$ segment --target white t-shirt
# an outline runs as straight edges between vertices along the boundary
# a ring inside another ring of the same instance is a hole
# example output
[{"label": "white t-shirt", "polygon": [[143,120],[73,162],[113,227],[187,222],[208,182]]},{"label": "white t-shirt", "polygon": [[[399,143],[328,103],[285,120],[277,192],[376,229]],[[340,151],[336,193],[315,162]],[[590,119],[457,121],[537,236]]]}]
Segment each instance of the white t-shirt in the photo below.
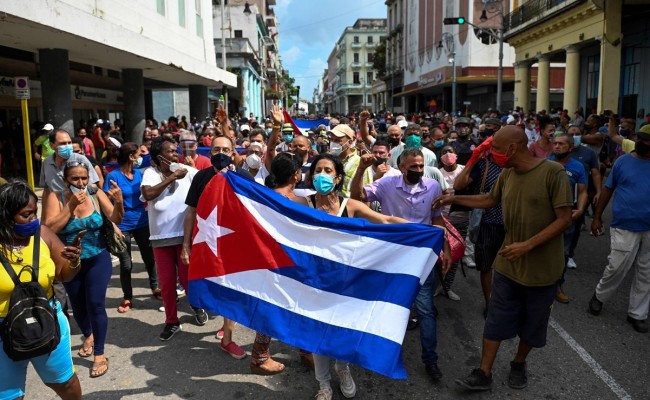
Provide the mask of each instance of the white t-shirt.
[{"label": "white t-shirt", "polygon": [[450,190],[450,194],[454,194],[454,188],[453,188],[455,180],[458,177],[465,167],[464,165],[457,165],[456,169],[455,170],[450,172],[443,168],[440,171],[444,178]]},{"label": "white t-shirt", "polygon": [[[148,201],[148,211],[150,235],[150,240],[157,240],[181,237],[184,235],[183,226],[187,206],[185,202],[190,186],[191,182],[198,170],[188,166],[184,166],[188,171],[184,178],[177,180],[173,183],[167,186],[158,197],[152,200]],[[155,167],[149,167],[144,172],[142,180],[142,186],[155,186],[163,181],[163,176]],[[145,201],[142,195],[140,200]]]}]

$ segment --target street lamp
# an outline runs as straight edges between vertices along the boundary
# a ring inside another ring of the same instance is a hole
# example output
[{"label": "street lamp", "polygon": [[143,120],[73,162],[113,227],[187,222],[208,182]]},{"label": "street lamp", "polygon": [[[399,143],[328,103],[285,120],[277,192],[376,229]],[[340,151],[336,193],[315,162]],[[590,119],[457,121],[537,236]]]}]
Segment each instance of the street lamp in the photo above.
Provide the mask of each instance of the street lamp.
[{"label": "street lamp", "polygon": [[250,6],[248,2],[246,2],[245,5],[243,13],[247,16],[249,16],[251,15],[251,11]]},{"label": "street lamp", "polygon": [[455,52],[452,52],[448,62],[452,64],[452,114],[455,114],[456,102],[457,79],[456,72],[456,67]]},{"label": "street lamp", "polygon": [[479,28],[487,33],[498,41],[499,47],[498,76],[497,74],[497,97],[496,101],[498,110],[501,110],[502,104],[503,71],[503,56],[504,34],[504,24],[503,5],[501,0],[490,0],[484,3],[484,8],[479,19],[483,23],[488,20],[487,11],[491,13],[499,12],[498,13],[500,20],[498,29],[496,31],[491,28],[483,29],[485,28]]},{"label": "street lamp", "polygon": [[297,92],[296,111],[296,115],[298,115],[300,110],[300,100],[299,96],[300,90],[300,86],[296,86]]}]

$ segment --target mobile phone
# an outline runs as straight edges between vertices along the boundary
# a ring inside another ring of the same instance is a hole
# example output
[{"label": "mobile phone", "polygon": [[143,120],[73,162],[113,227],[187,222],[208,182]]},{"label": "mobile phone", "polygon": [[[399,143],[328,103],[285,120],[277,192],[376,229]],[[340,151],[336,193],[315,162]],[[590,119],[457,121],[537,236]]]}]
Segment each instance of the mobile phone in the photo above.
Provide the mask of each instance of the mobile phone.
[{"label": "mobile phone", "polygon": [[87,230],[83,230],[79,232],[75,238],[72,244],[72,246],[76,247],[80,246],[82,238],[87,232]]}]

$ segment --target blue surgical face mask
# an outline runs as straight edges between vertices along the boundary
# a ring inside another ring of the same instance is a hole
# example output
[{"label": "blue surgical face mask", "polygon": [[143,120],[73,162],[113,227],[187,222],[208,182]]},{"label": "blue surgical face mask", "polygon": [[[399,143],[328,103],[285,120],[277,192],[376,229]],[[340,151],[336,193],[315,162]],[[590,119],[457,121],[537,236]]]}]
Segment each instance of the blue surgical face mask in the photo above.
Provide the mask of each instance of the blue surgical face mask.
[{"label": "blue surgical face mask", "polygon": [[291,134],[287,134],[283,135],[283,140],[287,143],[291,142],[292,141],[294,136]]},{"label": "blue surgical face mask", "polygon": [[138,157],[136,161],[134,162],[133,167],[134,168],[140,168],[142,164],[143,160],[143,157]]},{"label": "blue surgical face mask", "polygon": [[78,192],[85,191],[86,188],[85,187],[81,188],[79,188],[73,185],[70,185],[68,186],[70,190],[73,194]]},{"label": "blue surgical face mask", "polygon": [[434,142],[434,147],[436,148],[440,148],[444,146],[445,145],[445,141],[443,140],[437,140],[435,141]]},{"label": "blue surgical face mask", "polygon": [[574,143],[574,147],[582,145],[581,144],[581,136],[577,136],[577,135],[573,137]]},{"label": "blue surgical face mask", "polygon": [[30,222],[23,224],[15,224],[13,228],[16,235],[20,237],[26,238],[35,235],[38,230],[40,226],[40,220],[37,218]]},{"label": "blue surgical face mask", "polygon": [[67,144],[69,145],[59,145],[57,148],[57,154],[61,157],[66,160],[70,158],[72,153],[73,153],[73,148],[72,144]]},{"label": "blue surgical face mask", "polygon": [[406,138],[405,145],[406,148],[420,148],[421,146],[421,137],[417,135],[411,135]]},{"label": "blue surgical face mask", "polygon": [[334,179],[332,176],[325,173],[320,173],[315,176],[313,181],[313,185],[316,191],[321,195],[325,195],[331,192],[335,187],[334,183]]},{"label": "blue surgical face mask", "polygon": [[266,128],[266,130],[265,130],[268,135],[270,135],[272,132],[272,128]]}]

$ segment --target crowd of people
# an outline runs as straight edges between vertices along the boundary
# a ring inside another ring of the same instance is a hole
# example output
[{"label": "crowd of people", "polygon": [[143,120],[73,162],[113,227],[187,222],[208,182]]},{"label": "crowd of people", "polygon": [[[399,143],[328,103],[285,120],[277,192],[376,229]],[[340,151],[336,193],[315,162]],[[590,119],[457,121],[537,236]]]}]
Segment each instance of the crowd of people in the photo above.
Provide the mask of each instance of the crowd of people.
[{"label": "crowd of people", "polygon": [[[118,263],[123,298],[118,313],[137,312],[131,279],[133,239],[142,255],[152,296],[161,301],[164,314],[159,340],[167,341],[183,330],[179,320],[179,293],[186,290],[197,204],[207,184],[218,173],[236,173],[268,187],[302,205],[344,218],[362,218],[374,223],[420,223],[453,228],[465,245],[465,253],[453,258],[448,240],[438,264],[426,279],[416,297],[407,329],[419,328],[422,366],[434,383],[443,377],[438,365],[435,296],[444,296],[456,302],[462,299],[453,289],[457,268],[474,268],[480,277],[485,323],[481,364],[456,383],[467,390],[488,390],[492,383],[492,368],[501,341],[520,337],[507,382],[518,390],[527,386],[526,358],[532,349],[544,347],[552,302],[568,303],[572,300],[563,287],[566,269],[577,268],[575,250],[583,230],[597,237],[603,234],[603,211],[612,200],[611,247],[609,263],[589,302],[589,312],[597,316],[616,292],[630,268],[635,270],[626,319],[637,332],[648,332],[647,317],[650,299],[650,180],[637,178],[650,174],[650,120],[636,128],[636,120],[607,113],[584,116],[582,111],[523,112],[453,115],[443,112],[396,115],[391,113],[327,115],[328,125],[318,125],[300,134],[277,105],[265,119],[229,118],[222,108],[205,121],[171,118],[161,123],[150,119],[140,139],[125,142],[121,124],[100,120],[81,123],[75,135],[46,123],[35,143],[34,157],[40,164],[40,185],[43,189],[41,219],[37,219],[37,196],[23,181],[13,180],[0,186],[0,255],[17,271],[29,264],[35,238],[43,242],[40,260],[41,282],[59,316],[63,339],[56,351],[30,360],[45,383],[64,399],[81,399],[81,387],[73,369],[67,309],[84,336],[78,357],[94,357],[89,376],[96,379],[109,372],[109,360],[104,351],[109,321],[106,310],[106,291],[112,274],[111,257]],[[24,395],[27,362],[13,361],[0,351],[3,376],[0,380],[0,398],[17,398]],[[271,357],[271,337],[257,331],[251,354],[250,371],[256,375],[280,374],[286,367]],[[312,368],[319,386],[316,400],[332,399],[329,357],[299,350],[301,361]],[[234,340],[236,322],[226,318],[215,334],[222,350],[238,360],[248,355]],[[342,395],[353,398],[357,387],[347,364],[335,362]],[[13,287],[9,276],[0,271],[0,319],[4,318]],[[123,251],[110,255],[105,232],[108,227],[127,243]],[[196,325],[205,325],[209,319],[206,311],[188,304]],[[590,228],[585,226],[588,213],[593,218]]]}]

